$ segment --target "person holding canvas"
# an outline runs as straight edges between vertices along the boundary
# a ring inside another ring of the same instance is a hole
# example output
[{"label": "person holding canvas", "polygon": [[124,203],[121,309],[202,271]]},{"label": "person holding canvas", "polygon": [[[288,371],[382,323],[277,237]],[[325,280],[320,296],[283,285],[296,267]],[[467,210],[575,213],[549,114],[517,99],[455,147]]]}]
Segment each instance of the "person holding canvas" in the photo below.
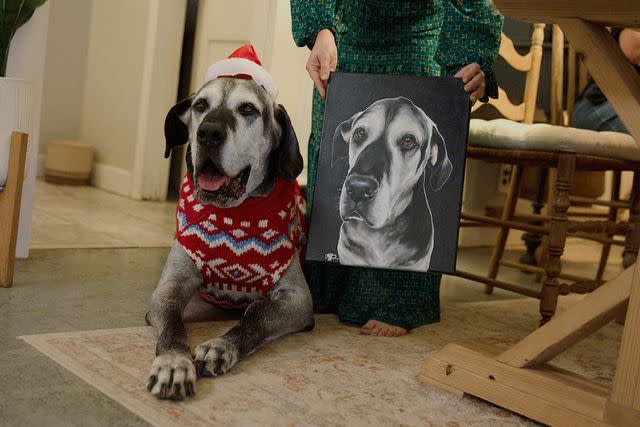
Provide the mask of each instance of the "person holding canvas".
[{"label": "person holding canvas", "polygon": [[[383,0],[291,0],[292,26],[293,36],[297,45],[311,49],[306,68],[314,82],[312,129],[309,141],[308,188],[307,193],[308,213],[312,204],[324,110],[324,98],[331,71],[379,74],[393,74],[458,77],[463,79],[471,103],[491,97],[497,97],[497,86],[493,72],[493,65],[499,49],[503,18],[490,0],[423,0],[417,1]],[[363,334],[389,337],[402,335],[412,328],[440,320],[439,297],[440,274],[323,265],[307,265],[306,271],[314,302],[315,312],[335,312],[342,321],[359,324]]]}]

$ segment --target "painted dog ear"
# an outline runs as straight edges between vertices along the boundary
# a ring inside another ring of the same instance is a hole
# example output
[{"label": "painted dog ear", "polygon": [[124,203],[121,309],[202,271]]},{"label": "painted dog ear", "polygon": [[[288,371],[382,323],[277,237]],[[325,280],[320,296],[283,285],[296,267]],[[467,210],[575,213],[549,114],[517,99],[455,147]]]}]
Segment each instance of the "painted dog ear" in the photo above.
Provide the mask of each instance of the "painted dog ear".
[{"label": "painted dog ear", "polygon": [[282,132],[277,150],[276,158],[277,166],[277,174],[287,181],[294,181],[303,169],[303,159],[301,154],[297,137],[289,116],[286,110],[282,105],[278,104],[274,112],[276,120],[280,126]]},{"label": "painted dog ear", "polygon": [[170,109],[165,119],[164,129],[165,137],[165,159],[169,157],[171,150],[188,142],[189,138],[189,132],[187,124],[190,118],[190,108],[192,103],[193,95],[179,102]]},{"label": "painted dog ear", "polygon": [[349,119],[341,123],[335,130],[332,145],[332,160],[331,167],[341,158],[348,157],[349,151],[349,142],[352,125],[361,112],[358,112]]},{"label": "painted dog ear", "polygon": [[444,140],[435,124],[434,124],[432,128],[431,143],[428,163],[431,169],[430,184],[431,188],[435,191],[440,190],[449,178],[452,172],[452,165],[448,157]]}]

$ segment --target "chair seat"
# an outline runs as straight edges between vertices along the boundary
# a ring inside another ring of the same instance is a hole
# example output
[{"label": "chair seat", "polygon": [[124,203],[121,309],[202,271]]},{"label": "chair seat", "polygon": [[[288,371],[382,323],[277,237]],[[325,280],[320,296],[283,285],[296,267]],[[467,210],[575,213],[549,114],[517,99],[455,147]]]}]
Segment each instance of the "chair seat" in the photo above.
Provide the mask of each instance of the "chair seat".
[{"label": "chair seat", "polygon": [[505,119],[486,120],[472,119],[470,123],[469,138],[469,145],[477,147],[498,148],[516,150],[529,150],[558,152],[562,150],[571,150],[579,154],[624,160],[640,161],[640,147],[631,136],[625,133],[613,132],[603,132],[567,127],[544,124],[524,124]]}]

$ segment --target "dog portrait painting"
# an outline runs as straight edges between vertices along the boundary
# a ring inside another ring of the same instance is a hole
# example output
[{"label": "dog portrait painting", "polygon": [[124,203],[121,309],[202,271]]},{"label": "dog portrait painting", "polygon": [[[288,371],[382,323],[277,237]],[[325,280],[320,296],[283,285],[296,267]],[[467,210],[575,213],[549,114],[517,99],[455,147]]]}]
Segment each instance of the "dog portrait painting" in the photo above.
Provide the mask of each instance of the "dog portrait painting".
[{"label": "dog portrait painting", "polygon": [[380,76],[334,73],[330,81],[316,182],[313,192],[313,207],[307,261],[338,262],[343,265],[421,271],[454,272],[456,247],[470,104],[460,82],[450,78]]}]

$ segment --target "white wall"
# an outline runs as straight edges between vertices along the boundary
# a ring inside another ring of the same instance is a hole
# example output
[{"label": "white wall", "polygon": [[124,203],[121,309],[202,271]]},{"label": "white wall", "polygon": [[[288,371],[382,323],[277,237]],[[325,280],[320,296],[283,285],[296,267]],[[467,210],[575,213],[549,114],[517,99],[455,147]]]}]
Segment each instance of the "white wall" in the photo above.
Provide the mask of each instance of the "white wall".
[{"label": "white wall", "polygon": [[186,0],[101,0],[93,2],[91,17],[81,130],[81,138],[95,147],[95,158],[93,182],[95,186],[120,194],[140,199],[165,199],[169,164],[162,157],[162,134],[164,115],[176,98]]},{"label": "white wall", "polygon": [[32,89],[30,129],[26,168],[25,173],[16,252],[16,257],[28,257],[31,226],[31,218],[35,188],[35,183],[40,132],[40,118],[44,73],[44,68],[49,10],[49,4],[45,3],[42,7],[38,8],[30,20],[17,31],[11,44],[7,67],[7,77],[27,79],[31,81]]},{"label": "white wall", "polygon": [[294,44],[291,28],[290,0],[277,0],[276,18],[274,25],[272,54],[270,64],[270,70],[279,88],[278,102],[286,108],[290,116],[299,140],[305,163],[305,169],[299,178],[299,182],[306,182],[307,150],[309,136],[311,128],[311,113],[313,84],[306,71],[305,66],[310,51],[306,48],[299,48]]},{"label": "white wall", "polygon": [[131,190],[131,196],[136,199],[144,199],[165,200],[167,193],[169,174],[169,161],[164,159],[164,120],[169,109],[176,102],[182,49],[182,42],[186,9],[186,0],[163,0],[151,2],[149,21],[146,37],[145,59],[143,71],[145,79],[139,93],[139,120]]},{"label": "white wall", "polygon": [[46,53],[41,118],[41,136],[40,153],[44,153],[45,142],[51,139],[76,139],[80,138],[83,97],[86,72],[88,41],[91,13],[92,0],[49,0],[50,9]]},{"label": "white wall", "polygon": [[84,95],[83,112],[81,130],[82,139],[95,147],[95,156],[94,177],[96,186],[124,195],[129,195],[136,137],[139,120],[138,104],[139,89],[142,83],[144,54],[146,37],[148,0],[110,0],[93,2]]}]

